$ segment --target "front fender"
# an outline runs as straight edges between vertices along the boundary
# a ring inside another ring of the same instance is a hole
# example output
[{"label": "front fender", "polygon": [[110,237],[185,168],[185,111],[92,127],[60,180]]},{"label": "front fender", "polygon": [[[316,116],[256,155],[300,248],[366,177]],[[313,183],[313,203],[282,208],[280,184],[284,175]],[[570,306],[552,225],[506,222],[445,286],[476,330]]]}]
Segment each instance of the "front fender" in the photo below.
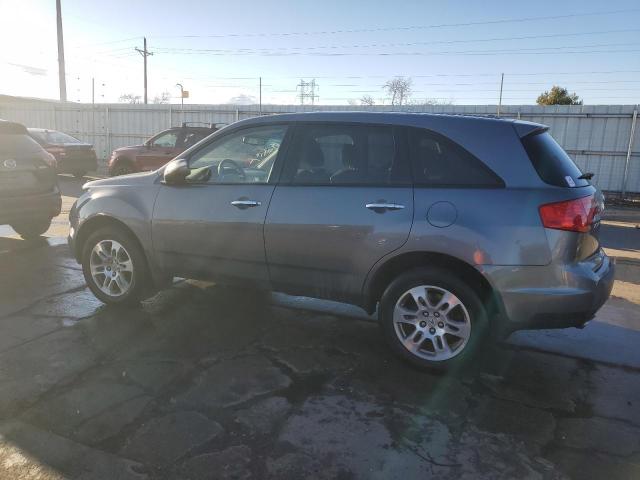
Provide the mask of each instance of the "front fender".
[{"label": "front fender", "polygon": [[91,187],[79,198],[70,213],[70,221],[73,232],[70,236],[74,246],[74,252],[76,259],[80,257],[83,241],[87,236],[92,226],[102,222],[98,220],[112,219],[126,226],[138,239],[148,259],[152,261],[153,257],[151,235],[151,223],[154,204],[159,188],[159,184],[139,185],[124,185],[120,184]]}]

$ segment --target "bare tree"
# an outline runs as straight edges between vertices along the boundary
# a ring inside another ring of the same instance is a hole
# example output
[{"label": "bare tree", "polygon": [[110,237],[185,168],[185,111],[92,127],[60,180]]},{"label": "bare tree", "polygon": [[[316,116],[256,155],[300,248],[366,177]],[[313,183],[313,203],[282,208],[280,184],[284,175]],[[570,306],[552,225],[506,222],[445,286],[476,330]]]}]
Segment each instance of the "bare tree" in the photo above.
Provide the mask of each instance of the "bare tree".
[{"label": "bare tree", "polygon": [[171,96],[169,91],[165,91],[158,95],[154,96],[152,103],[157,104],[168,104],[170,101]]},{"label": "bare tree", "polygon": [[375,100],[369,95],[363,95],[360,100],[361,105],[364,105],[371,106],[375,105]]},{"label": "bare tree", "polygon": [[412,92],[412,79],[405,77],[396,77],[384,83],[383,88],[391,99],[391,105],[402,105],[407,103]]},{"label": "bare tree", "polygon": [[134,93],[125,93],[127,94],[123,94],[119,97],[119,101],[123,103],[137,104],[141,103],[141,96],[133,94]]}]

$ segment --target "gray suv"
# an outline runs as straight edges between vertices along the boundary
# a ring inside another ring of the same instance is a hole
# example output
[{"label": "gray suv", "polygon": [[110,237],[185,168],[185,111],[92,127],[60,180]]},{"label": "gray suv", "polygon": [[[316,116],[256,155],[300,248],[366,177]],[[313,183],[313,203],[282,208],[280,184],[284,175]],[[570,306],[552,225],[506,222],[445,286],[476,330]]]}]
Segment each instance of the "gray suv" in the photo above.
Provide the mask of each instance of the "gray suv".
[{"label": "gray suv", "polygon": [[90,182],[70,212],[71,231],[69,241],[92,292],[107,304],[133,303],[151,295],[176,276],[250,285],[289,293],[353,303],[378,314],[381,329],[393,351],[418,366],[445,368],[470,356],[484,338],[518,329],[580,326],[589,320],[608,298],[613,284],[614,266],[601,248],[597,237],[604,199],[541,124],[509,120],[441,115],[343,112],[282,115],[242,120],[205,138],[158,171]]}]

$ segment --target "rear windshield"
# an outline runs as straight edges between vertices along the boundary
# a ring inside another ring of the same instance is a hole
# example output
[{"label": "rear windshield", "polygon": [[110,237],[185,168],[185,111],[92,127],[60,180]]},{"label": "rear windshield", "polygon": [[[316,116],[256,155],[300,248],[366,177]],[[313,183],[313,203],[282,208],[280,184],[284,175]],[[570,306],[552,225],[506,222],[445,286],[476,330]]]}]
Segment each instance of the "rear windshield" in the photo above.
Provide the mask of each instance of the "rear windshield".
[{"label": "rear windshield", "polygon": [[33,139],[26,135],[16,134],[6,134],[0,133],[0,158],[6,159],[7,158],[26,156],[41,152],[42,148]]},{"label": "rear windshield", "polygon": [[573,161],[548,132],[544,132],[527,136],[521,139],[525,149],[534,167],[542,180],[547,183],[555,186],[564,187],[580,187],[589,185],[588,180],[578,178],[583,174]]},{"label": "rear windshield", "polygon": [[77,139],[76,138],[64,133],[56,131],[31,131],[32,134],[40,140],[46,143],[51,144],[65,144],[82,143]]}]

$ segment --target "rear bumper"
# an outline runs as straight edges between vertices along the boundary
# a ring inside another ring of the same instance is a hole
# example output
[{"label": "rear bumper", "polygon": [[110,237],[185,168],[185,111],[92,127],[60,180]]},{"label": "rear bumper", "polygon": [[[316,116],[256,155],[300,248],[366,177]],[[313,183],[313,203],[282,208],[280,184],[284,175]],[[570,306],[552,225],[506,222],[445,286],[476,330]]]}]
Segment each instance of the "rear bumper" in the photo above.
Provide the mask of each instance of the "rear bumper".
[{"label": "rear bumper", "polygon": [[61,196],[57,187],[52,191],[47,193],[34,195],[18,195],[8,198],[0,198],[0,224],[10,224],[16,221],[23,221],[33,218],[52,218],[60,214],[61,208]]},{"label": "rear bumper", "polygon": [[97,168],[97,158],[88,155],[78,157],[58,159],[56,171],[59,173],[67,173],[82,172],[95,171]]},{"label": "rear bumper", "polygon": [[506,331],[527,329],[580,327],[593,318],[596,313],[607,300],[613,287],[615,272],[615,262],[600,251],[583,262],[567,265],[530,266],[520,267],[488,267],[484,272],[499,293],[503,304],[504,327]]}]

